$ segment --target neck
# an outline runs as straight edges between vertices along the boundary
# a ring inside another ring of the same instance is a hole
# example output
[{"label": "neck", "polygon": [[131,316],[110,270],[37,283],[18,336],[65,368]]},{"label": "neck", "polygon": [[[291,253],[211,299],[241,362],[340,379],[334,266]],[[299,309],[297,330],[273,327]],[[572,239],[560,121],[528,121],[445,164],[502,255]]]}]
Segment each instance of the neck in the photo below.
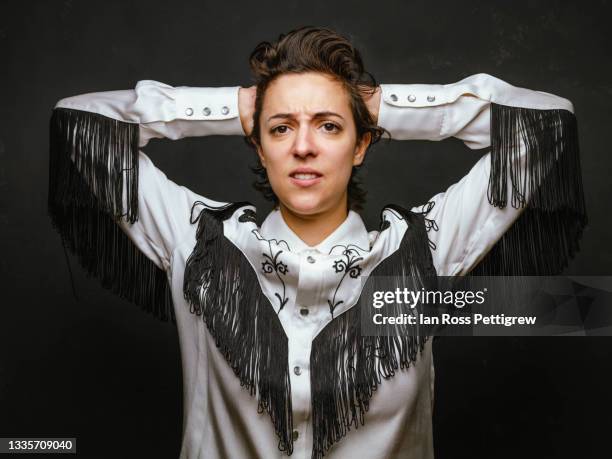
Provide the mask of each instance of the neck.
[{"label": "neck", "polygon": [[297,214],[286,207],[281,203],[279,207],[282,217],[289,228],[303,241],[310,246],[314,246],[320,243],[343,223],[347,217],[348,211],[347,201],[345,198],[342,205],[338,205],[333,208],[316,214],[306,215]]}]

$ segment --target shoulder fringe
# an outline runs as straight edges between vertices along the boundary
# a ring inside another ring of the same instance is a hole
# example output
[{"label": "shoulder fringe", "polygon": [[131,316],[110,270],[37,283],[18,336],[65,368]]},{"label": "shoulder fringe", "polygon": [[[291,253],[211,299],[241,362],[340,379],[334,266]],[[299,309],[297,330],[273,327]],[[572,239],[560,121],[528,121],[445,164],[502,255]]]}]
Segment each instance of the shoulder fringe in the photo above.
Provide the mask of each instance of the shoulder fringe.
[{"label": "shoulder fringe", "polygon": [[[170,318],[172,323],[176,323],[172,301],[166,273],[140,252],[115,221],[121,217],[133,224],[138,218],[138,125],[119,121],[95,113],[62,108],[55,108],[50,121],[50,153],[48,203],[48,211],[53,227],[59,232],[63,244],[75,255],[88,274],[99,279],[103,287],[140,306],[145,311],[166,322]],[[125,206],[123,200],[124,193],[127,197]]]},{"label": "shoulder fringe", "polygon": [[292,432],[293,428],[290,381],[288,363],[288,341],[281,323],[271,303],[263,293],[254,269],[244,255],[223,233],[223,221],[237,209],[249,203],[236,203],[217,209],[204,208],[194,220],[192,211],[192,224],[199,220],[195,248],[186,261],[183,291],[185,298],[190,305],[190,312],[202,317],[218,348],[244,387],[249,390],[251,396],[257,396],[259,412],[267,412],[270,416],[279,440],[278,449],[291,456],[293,450]]},{"label": "shoulder fringe", "polygon": [[[491,113],[491,171],[488,190],[489,203],[503,209],[509,202],[514,208],[525,207],[519,218],[475,268],[469,274],[490,276],[503,275],[525,276],[534,275],[553,275],[561,273],[579,248],[579,242],[588,220],[585,205],[580,164],[576,115],[566,110],[539,110],[506,106],[493,103]],[[518,169],[514,162],[518,158],[521,141],[526,149],[526,164],[524,169]],[[510,181],[512,194],[508,196],[508,177]]]},{"label": "shoulder fringe", "polygon": [[[279,449],[289,455],[293,453],[291,391],[288,363],[288,340],[272,304],[263,293],[253,267],[242,252],[223,235],[223,221],[246,203],[235,203],[220,207],[203,209],[191,223],[199,220],[196,246],[187,261],[183,290],[191,312],[202,317],[218,348],[240,381],[252,396],[257,396],[259,412],[267,411],[270,416],[279,439]],[[414,327],[394,328],[398,332],[392,336],[362,336],[361,321],[363,317],[371,317],[374,312],[370,299],[373,291],[402,287],[435,289],[437,280],[422,215],[412,213],[397,206],[391,206],[407,220],[408,228],[398,250],[379,264],[368,278],[357,304],[331,321],[313,341],[310,362],[313,423],[313,458],[320,458],[353,427],[363,425],[371,396],[383,379],[389,379],[415,362],[429,337]],[[389,305],[398,316],[403,310],[403,305]]]},{"label": "shoulder fringe", "polygon": [[[414,363],[429,337],[426,331],[410,325],[392,327],[390,335],[362,336],[362,319],[372,317],[376,311],[372,306],[373,291],[393,291],[397,288],[436,290],[437,280],[425,227],[424,217],[397,206],[386,206],[397,210],[409,224],[398,250],[378,264],[367,279],[357,304],[331,321],[313,341],[310,361],[314,440],[312,458],[319,459],[353,427],[357,428],[365,423],[365,414],[368,410],[371,397],[383,379],[390,379],[399,370],[404,370]],[[398,316],[406,311],[404,305],[393,304],[385,306],[388,316]]]}]

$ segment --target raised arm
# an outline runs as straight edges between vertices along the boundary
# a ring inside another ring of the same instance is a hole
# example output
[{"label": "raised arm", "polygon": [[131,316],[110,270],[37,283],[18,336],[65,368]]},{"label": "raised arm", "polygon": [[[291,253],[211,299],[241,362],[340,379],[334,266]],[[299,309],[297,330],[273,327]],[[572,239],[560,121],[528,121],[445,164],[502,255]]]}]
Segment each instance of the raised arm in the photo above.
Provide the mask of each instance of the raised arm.
[{"label": "raised arm", "polygon": [[168,179],[139,148],[147,144],[150,139],[163,137],[175,139],[191,136],[244,134],[239,111],[239,87],[207,88],[172,87],[163,83],[148,80],[138,82],[134,90],[99,92],[66,98],[59,101],[52,113],[50,131],[49,215],[65,246],[75,254],[88,273],[100,279],[104,287],[137,304],[163,320],[174,317],[166,275],[173,249],[190,228],[190,209],[195,200],[207,201],[211,205],[220,204],[202,197]]},{"label": "raised arm", "polygon": [[487,74],[477,74],[452,84],[442,85],[432,84],[382,85],[378,117],[378,124],[388,130],[393,138],[399,140],[417,139],[440,140],[453,136],[459,138],[471,149],[484,148],[490,149],[461,180],[435,196],[426,204],[411,210],[425,212],[434,263],[439,275],[547,275],[561,272],[578,248],[579,239],[587,222],[580,167],[576,120],[572,103],[568,100],[548,93],[516,87]]}]

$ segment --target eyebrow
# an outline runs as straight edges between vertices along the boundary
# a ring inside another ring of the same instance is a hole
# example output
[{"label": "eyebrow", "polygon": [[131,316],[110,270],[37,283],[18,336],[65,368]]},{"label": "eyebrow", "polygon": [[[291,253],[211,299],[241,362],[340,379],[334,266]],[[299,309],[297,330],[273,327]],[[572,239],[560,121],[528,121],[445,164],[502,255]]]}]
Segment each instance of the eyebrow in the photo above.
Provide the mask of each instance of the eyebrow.
[{"label": "eyebrow", "polygon": [[[334,116],[344,120],[344,118],[339,114],[335,112],[329,111],[322,111],[314,114],[312,118],[321,118],[325,117]],[[291,113],[278,113],[271,116],[267,119],[268,122],[274,119],[280,118],[282,119],[291,118],[295,118],[295,114]]]}]

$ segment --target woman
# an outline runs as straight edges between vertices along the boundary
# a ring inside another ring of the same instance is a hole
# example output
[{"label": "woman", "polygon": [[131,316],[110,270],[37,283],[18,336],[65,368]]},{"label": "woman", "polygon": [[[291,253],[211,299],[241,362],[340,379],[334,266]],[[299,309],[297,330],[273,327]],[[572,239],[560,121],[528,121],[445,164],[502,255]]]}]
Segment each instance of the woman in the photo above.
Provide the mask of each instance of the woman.
[{"label": "woman", "polygon": [[[574,254],[586,219],[579,166],[576,124],[571,101],[546,93],[518,88],[483,73],[449,85],[378,85],[364,69],[359,53],[345,38],[325,28],[304,27],[257,46],[249,59],[256,81],[255,87],[176,88],[154,81],[140,81],[134,90],[97,93],[63,99],[56,105],[51,124],[49,212],[67,247],[77,254],[82,264],[107,287],[165,320],[170,316],[179,329],[184,377],[184,412],[181,457],[317,457],[432,458],[433,365],[430,339],[411,328],[391,336],[362,336],[361,327],[371,311],[371,292],[397,286],[428,287],[436,275],[497,274],[550,274],[560,272]],[[426,204],[409,210],[392,204],[382,210],[379,230],[367,231],[358,213],[365,194],[354,176],[369,147],[384,135],[400,140],[458,138],[471,148],[490,148],[465,177]],[[258,188],[277,204],[259,228],[255,221],[255,208],[247,202],[231,203],[214,202],[168,180],[139,149],[152,138],[214,135],[244,135],[257,152]]]}]

